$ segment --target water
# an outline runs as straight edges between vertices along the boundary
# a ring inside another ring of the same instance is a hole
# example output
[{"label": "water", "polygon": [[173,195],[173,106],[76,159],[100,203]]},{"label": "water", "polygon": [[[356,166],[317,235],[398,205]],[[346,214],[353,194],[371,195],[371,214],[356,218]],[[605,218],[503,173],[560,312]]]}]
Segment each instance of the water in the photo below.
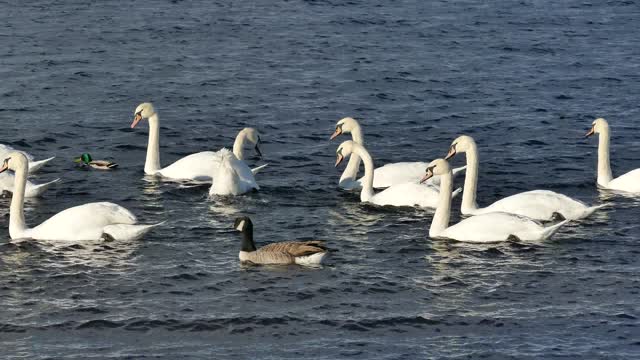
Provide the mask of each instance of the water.
[{"label": "water", "polygon": [[[41,199],[27,201],[27,222],[33,225],[70,206],[96,201],[114,201],[134,211],[144,223],[169,220],[168,224],[137,242],[52,245],[35,242],[10,243],[7,228],[9,199],[0,199],[0,356],[7,359],[164,358],[168,359],[251,358],[387,359],[442,358],[593,358],[628,359],[640,356],[640,333],[637,199],[597,192],[595,185],[596,140],[581,139],[595,117],[604,116],[611,122],[614,176],[639,166],[637,95],[640,91],[638,2],[538,1],[238,1],[233,3],[204,1],[28,1],[1,1],[0,141],[27,150],[38,158],[57,156],[33,181],[64,179]],[[336,121],[346,115],[360,119],[375,163],[427,160],[445,155],[451,141],[462,132],[476,137],[481,159],[478,200],[482,205],[520,191],[539,188],[555,190],[589,203],[608,202],[613,205],[587,220],[564,228],[553,241],[537,244],[472,245],[428,239],[431,212],[411,209],[381,209],[359,204],[358,196],[336,189],[340,172],[332,167],[338,141],[327,141]],[[245,126],[257,126],[262,133],[264,158],[271,165],[258,179],[263,191],[238,198],[206,200],[207,186],[187,186],[143,179],[147,126],[128,129],[136,104],[153,100],[160,116],[162,165],[193,152],[231,146],[235,133]],[[338,251],[322,269],[239,266],[237,259],[240,236],[231,228],[238,213],[253,217],[258,242],[319,238]],[[84,152],[121,163],[116,172],[81,171],[70,160]]]}]

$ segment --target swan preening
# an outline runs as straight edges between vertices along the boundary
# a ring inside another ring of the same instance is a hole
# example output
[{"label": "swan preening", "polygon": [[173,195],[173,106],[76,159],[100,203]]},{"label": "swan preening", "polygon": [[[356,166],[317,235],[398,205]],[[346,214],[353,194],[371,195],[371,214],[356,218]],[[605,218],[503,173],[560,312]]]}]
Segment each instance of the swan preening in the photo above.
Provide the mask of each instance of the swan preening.
[{"label": "swan preening", "polygon": [[259,187],[255,180],[254,176],[251,170],[244,161],[238,159],[234,153],[226,149],[220,150],[220,160],[213,174],[213,181],[209,191],[209,195],[239,195],[254,190],[259,190]]},{"label": "swan preening", "polygon": [[117,240],[131,240],[138,239],[150,230],[161,224],[149,225],[136,225],[137,219],[130,211],[116,204],[105,202],[85,204],[67,209],[55,215],[34,228],[27,227],[24,215],[24,202],[26,183],[28,171],[28,158],[20,152],[12,152],[5,158],[0,169],[0,174],[9,169],[15,171],[15,185],[10,207],[9,234],[12,239],[29,238],[39,240],[69,241],[90,240],[99,240],[105,238],[109,238]]},{"label": "swan preening", "polygon": [[[172,164],[162,169],[160,164],[159,143],[159,135],[160,127],[158,115],[151,103],[142,103],[135,109],[134,118],[130,128],[134,128],[142,119],[147,119],[149,123],[149,134],[146,159],[144,170],[146,175],[158,175],[168,179],[179,180],[189,180],[212,183],[212,176],[217,168],[220,160],[220,152],[210,151],[198,152],[179,159]],[[240,160],[244,160],[244,154],[242,148],[246,140],[247,141],[254,143],[256,151],[260,154],[259,146],[260,138],[257,130],[250,128],[246,128],[241,131],[236,138],[234,145],[235,156]],[[267,165],[264,165],[252,170],[254,174]]]},{"label": "swan preening", "polygon": [[420,184],[419,179],[415,182],[408,182],[391,185],[384,190],[378,193],[374,193],[374,188],[373,184],[375,180],[374,164],[370,155],[363,146],[352,140],[347,140],[340,145],[336,152],[337,159],[335,164],[336,168],[346,157],[351,156],[351,160],[355,155],[364,162],[365,173],[362,179],[362,188],[360,197],[361,201],[383,206],[385,205],[394,206],[417,206],[425,208],[435,208],[438,200],[438,190],[435,186]]},{"label": "swan preening", "polygon": [[280,242],[274,243],[266,245],[259,249],[256,249],[253,239],[253,225],[249,217],[240,217],[235,220],[234,228],[242,233],[242,238],[241,249],[239,253],[239,258],[241,262],[247,262],[255,264],[274,265],[287,265],[291,264],[308,265],[316,265],[321,264],[328,252],[323,241]]},{"label": "swan preening", "polygon": [[465,153],[467,164],[461,208],[461,213],[465,215],[476,215],[494,212],[505,212],[524,216],[538,220],[549,221],[559,216],[569,220],[575,220],[585,218],[604,205],[590,207],[581,202],[559,193],[545,190],[533,190],[509,196],[483,208],[479,208],[476,201],[479,164],[477,145],[472,137],[464,135],[453,140],[445,160],[449,159],[460,153]]},{"label": "swan preening", "polygon": [[7,158],[9,154],[15,152],[19,152],[23,154],[27,159],[29,163],[28,168],[28,173],[33,174],[39,170],[46,164],[55,158],[55,156],[43,160],[35,161],[33,157],[29,154],[23,151],[19,151],[8,145],[0,144],[0,159],[4,159]]},{"label": "swan preening", "polygon": [[455,225],[449,226],[451,207],[451,195],[453,183],[452,172],[448,162],[443,159],[436,159],[429,164],[423,180],[427,180],[435,175],[441,175],[440,192],[437,207],[429,231],[429,236],[433,238],[442,238],[468,242],[496,242],[508,240],[516,240],[531,241],[548,239],[562,226],[569,221],[565,220],[555,225],[544,227],[539,223],[529,218],[509,213],[501,212],[486,213],[464,219]]},{"label": "swan preening", "polygon": [[614,179],[612,173],[610,162],[610,130],[608,122],[603,118],[598,118],[592,122],[592,127],[585,137],[591,136],[595,134],[599,135],[597,174],[597,183],[600,187],[613,190],[635,193],[640,192],[640,169],[632,170]]},{"label": "swan preening", "polygon": [[[413,182],[418,183],[423,175],[427,162],[400,162],[396,163],[391,163],[374,169],[374,181],[372,185],[375,189],[387,188],[391,186]],[[339,185],[342,189],[349,190],[354,190],[361,189],[363,185],[364,177],[357,179],[361,158],[356,154],[352,154],[347,165],[340,178]],[[351,133],[353,141],[359,145],[364,146],[364,138],[362,128],[358,121],[350,117],[346,117],[338,121],[334,132],[330,138],[331,140],[342,134]],[[437,185],[440,179],[436,177],[430,180],[428,184]],[[454,175],[466,168],[464,167],[453,169]]]}]

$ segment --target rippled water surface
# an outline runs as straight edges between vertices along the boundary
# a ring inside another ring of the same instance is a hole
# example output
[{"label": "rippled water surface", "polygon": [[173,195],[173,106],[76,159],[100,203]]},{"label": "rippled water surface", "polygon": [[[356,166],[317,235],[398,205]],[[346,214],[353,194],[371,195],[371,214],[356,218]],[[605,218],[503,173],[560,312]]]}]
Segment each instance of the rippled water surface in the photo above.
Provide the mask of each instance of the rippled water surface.
[{"label": "rippled water surface", "polygon": [[[628,359],[640,357],[640,289],[638,200],[595,190],[596,141],[581,138],[595,117],[606,116],[612,127],[612,165],[616,175],[640,166],[638,95],[640,91],[640,5],[635,1],[334,1],[50,1],[0,1],[0,142],[29,151],[37,158],[58,157],[32,180],[63,179],[42,198],[27,201],[26,218],[32,226],[67,207],[93,201],[114,201],[134,211],[143,222],[169,222],[140,241],[63,244],[8,241],[8,198],[0,199],[0,358],[13,359],[165,358],[170,359],[250,358],[391,359],[446,358],[591,358]],[[483,205],[519,191],[539,188],[555,190],[590,203],[608,202],[612,205],[590,218],[563,228],[553,241],[533,244],[511,243],[480,245],[431,240],[427,235],[432,212],[412,209],[388,209],[360,205],[358,195],[337,190],[339,171],[332,167],[338,141],[328,141],[336,121],[346,115],[361,119],[369,149],[378,165],[394,161],[424,161],[443,156],[452,140],[463,132],[477,138],[481,159],[478,201]],[[161,161],[165,165],[189,153],[231,146],[236,132],[248,125],[261,130],[267,169],[258,176],[261,192],[235,198],[206,199],[207,187],[163,182],[143,177],[148,125],[129,129],[135,105],[153,100],[161,119]],[[243,267],[238,264],[239,236],[231,227],[238,213],[253,217],[258,242],[319,238],[337,250],[326,266],[316,269],[293,267]],[[115,172],[82,171],[69,160],[85,151],[121,163]]]}]

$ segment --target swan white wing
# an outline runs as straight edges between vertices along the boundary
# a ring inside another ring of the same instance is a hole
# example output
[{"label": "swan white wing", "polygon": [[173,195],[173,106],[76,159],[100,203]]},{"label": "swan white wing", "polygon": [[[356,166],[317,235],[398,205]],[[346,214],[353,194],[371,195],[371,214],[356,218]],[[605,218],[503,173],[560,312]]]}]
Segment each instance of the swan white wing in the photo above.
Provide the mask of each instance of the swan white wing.
[{"label": "swan white wing", "polygon": [[55,215],[36,227],[28,231],[29,237],[41,240],[65,240],[69,241],[90,240],[99,240],[102,236],[106,226],[119,224],[132,225],[136,223],[136,217],[130,211],[123,207],[116,204],[105,202],[100,202],[81,205],[64,210]]},{"label": "swan white wing", "polygon": [[425,208],[435,208],[437,205],[439,193],[436,187],[415,183],[405,183],[392,186],[373,196],[369,202],[379,205],[404,206],[417,206]]},{"label": "swan white wing", "polygon": [[[46,183],[42,184],[35,184],[27,180],[25,191],[25,197],[38,197],[47,190],[50,186],[59,181],[59,179]],[[0,192],[7,191],[13,193],[15,184],[15,174],[7,172],[3,172],[5,173],[0,174]]]},{"label": "swan white wing", "polygon": [[231,153],[227,150],[223,149],[228,155],[228,159],[219,164],[213,178],[213,182],[209,192],[210,195],[239,195],[259,188],[252,171],[244,161],[238,159]]},{"label": "swan white wing", "polygon": [[374,188],[384,188],[399,184],[411,182],[417,183],[424,175],[428,163],[422,162],[400,162],[396,163],[392,163],[379,167],[374,170],[374,182],[373,184]]},{"label": "swan white wing", "polygon": [[504,212],[528,217],[533,219],[547,221],[553,219],[555,213],[561,214],[564,218],[574,220],[584,217],[590,214],[588,206],[581,202],[573,199],[565,195],[546,190],[534,190],[509,196],[495,202],[487,207],[480,209],[477,213]]},{"label": "swan white wing", "polygon": [[23,151],[16,150],[16,149],[8,145],[0,144],[0,159],[4,160],[10,153],[15,152],[19,152],[23,154],[27,157],[28,161],[30,162],[34,161],[34,157],[29,154]]},{"label": "swan white wing", "polygon": [[516,215],[496,212],[494,213],[483,214],[464,219],[458,223],[446,228],[438,237],[451,239],[468,242],[478,242],[482,243],[503,241],[508,240],[510,236],[514,236],[521,240],[540,240],[544,238],[545,228],[539,223],[530,219]]},{"label": "swan white wing", "polygon": [[631,171],[612,180],[607,186],[608,189],[630,192],[640,192],[640,169],[636,169]]},{"label": "swan white wing", "polygon": [[220,159],[220,152],[206,151],[189,155],[178,160],[172,164],[158,171],[161,176],[168,178],[180,180],[192,180],[206,182],[211,182],[213,173],[218,166]]}]

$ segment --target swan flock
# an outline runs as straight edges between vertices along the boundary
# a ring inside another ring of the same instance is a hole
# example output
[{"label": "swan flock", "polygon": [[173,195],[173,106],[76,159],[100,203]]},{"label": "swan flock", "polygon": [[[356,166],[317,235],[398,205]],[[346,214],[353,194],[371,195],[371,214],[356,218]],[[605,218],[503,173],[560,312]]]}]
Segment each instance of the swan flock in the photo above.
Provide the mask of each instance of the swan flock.
[{"label": "swan flock", "polygon": [[[505,197],[485,206],[479,206],[477,196],[480,161],[478,146],[471,136],[463,135],[453,139],[445,157],[431,161],[402,161],[375,167],[373,157],[365,146],[362,125],[352,117],[346,117],[337,122],[329,140],[351,133],[351,139],[341,142],[336,149],[336,168],[349,158],[337,184],[340,189],[360,192],[360,201],[374,206],[434,208],[428,237],[466,242],[541,241],[551,238],[568,222],[584,219],[608,204],[589,205],[560,193],[543,189],[534,189]],[[55,158],[37,161],[25,152],[0,144],[0,190],[12,193],[10,207],[9,234],[12,239],[75,241],[108,239],[124,241],[136,240],[164,223],[139,224],[135,215],[124,207],[108,202],[87,203],[61,211],[35,227],[26,226],[24,206],[25,198],[41,195],[60,179],[36,185],[27,178]],[[258,158],[262,158],[260,133],[255,128],[245,127],[237,135],[231,149],[207,150],[187,155],[162,168],[160,158],[160,120],[154,106],[147,102],[136,107],[131,125],[132,130],[145,121],[148,125],[148,141],[143,173],[168,181],[183,181],[210,184],[209,197],[241,195],[261,190],[255,178],[268,164],[252,168],[247,163],[245,146],[252,143]],[[290,241],[274,243],[257,248],[253,241],[253,224],[247,216],[235,220],[234,228],[243,234],[239,255],[240,262],[260,264],[290,264],[315,265],[323,262],[329,251],[322,241]],[[597,187],[626,194],[640,194],[640,169],[634,169],[614,179],[610,162],[610,126],[604,118],[593,120],[586,137],[598,136]],[[116,163],[93,159],[87,152],[75,161],[94,169],[111,170],[118,168]],[[461,193],[460,212],[465,218],[454,224],[450,224],[453,200]],[[462,156],[467,164],[453,169],[449,161]],[[462,189],[453,189],[456,175],[465,177]],[[363,177],[358,177],[361,164],[364,170]]]}]

